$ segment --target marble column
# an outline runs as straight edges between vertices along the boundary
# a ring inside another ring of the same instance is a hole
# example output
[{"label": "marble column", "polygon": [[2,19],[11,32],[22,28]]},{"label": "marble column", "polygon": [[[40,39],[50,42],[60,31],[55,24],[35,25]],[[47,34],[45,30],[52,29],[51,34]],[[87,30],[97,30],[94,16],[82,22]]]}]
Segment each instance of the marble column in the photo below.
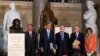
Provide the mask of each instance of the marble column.
[{"label": "marble column", "polygon": [[45,4],[48,0],[33,0],[33,20],[34,30],[37,31],[38,31],[40,24],[40,18],[41,12],[44,8]]},{"label": "marble column", "polygon": [[63,4],[65,1],[65,0],[61,0]]}]

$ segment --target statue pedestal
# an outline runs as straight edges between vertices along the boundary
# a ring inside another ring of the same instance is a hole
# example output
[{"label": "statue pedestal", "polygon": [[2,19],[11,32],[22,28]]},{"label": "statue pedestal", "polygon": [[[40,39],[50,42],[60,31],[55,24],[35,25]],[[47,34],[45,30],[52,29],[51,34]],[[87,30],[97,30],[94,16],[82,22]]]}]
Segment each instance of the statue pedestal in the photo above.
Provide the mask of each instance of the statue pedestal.
[{"label": "statue pedestal", "polygon": [[24,42],[25,38],[24,40],[25,36],[25,35],[21,33],[17,34],[13,33],[12,34],[8,34],[8,55],[6,56],[25,56],[25,42],[24,44],[25,40]]}]

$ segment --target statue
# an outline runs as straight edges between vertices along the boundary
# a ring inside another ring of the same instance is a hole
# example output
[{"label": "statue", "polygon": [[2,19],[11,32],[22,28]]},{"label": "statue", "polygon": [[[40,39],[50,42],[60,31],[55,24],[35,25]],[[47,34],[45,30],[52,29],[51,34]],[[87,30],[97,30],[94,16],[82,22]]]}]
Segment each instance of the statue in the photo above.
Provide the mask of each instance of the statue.
[{"label": "statue", "polygon": [[54,13],[50,8],[50,3],[47,2],[45,5],[45,7],[41,14],[40,19],[40,27],[39,31],[43,31],[41,30],[45,29],[45,25],[48,23],[52,23],[52,28],[54,31],[54,26],[57,25],[58,21],[56,17],[55,18]]},{"label": "statue", "polygon": [[10,28],[10,33],[23,33],[23,30],[20,25],[21,24],[19,19],[14,19],[12,24],[13,24]]},{"label": "statue", "polygon": [[7,11],[4,16],[3,29],[4,42],[4,51],[7,52],[7,35],[9,32],[9,27],[12,26],[12,21],[17,18],[20,20],[21,20],[19,12],[16,11],[15,4],[14,3],[10,3],[9,8],[10,6],[10,10]]},{"label": "statue", "polygon": [[96,11],[94,7],[94,2],[92,1],[87,1],[87,5],[88,11],[85,12],[83,16],[86,21],[85,26],[86,24],[86,28],[88,28],[88,27],[92,28],[93,32],[97,37],[98,35],[98,29],[96,23],[97,15]]}]

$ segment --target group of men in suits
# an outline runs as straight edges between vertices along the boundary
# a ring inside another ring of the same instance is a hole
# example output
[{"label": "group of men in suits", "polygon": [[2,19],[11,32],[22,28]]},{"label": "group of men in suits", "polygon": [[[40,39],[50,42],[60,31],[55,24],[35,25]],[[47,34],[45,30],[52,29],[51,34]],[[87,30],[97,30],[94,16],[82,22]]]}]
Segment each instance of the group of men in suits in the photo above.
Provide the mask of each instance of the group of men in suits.
[{"label": "group of men in suits", "polygon": [[[75,26],[74,28],[74,30],[75,28],[74,33],[73,32],[69,38],[69,34],[64,31],[65,29],[65,28],[62,24],[60,27],[60,32],[59,32],[55,34],[54,35],[54,31],[52,29],[51,31],[52,25],[53,24],[48,23],[46,26],[46,28],[44,30],[40,32],[39,47],[40,48],[37,48],[38,44],[38,42],[37,44],[38,40],[37,37],[38,39],[38,34],[37,33],[33,31],[33,28],[31,24],[28,25],[28,30],[29,31],[25,32],[25,55],[28,56],[36,56],[36,53],[41,52],[41,56],[78,56],[79,53],[82,54],[84,49],[84,34],[80,32],[80,30],[79,26]],[[76,42],[79,44],[74,43]]]}]

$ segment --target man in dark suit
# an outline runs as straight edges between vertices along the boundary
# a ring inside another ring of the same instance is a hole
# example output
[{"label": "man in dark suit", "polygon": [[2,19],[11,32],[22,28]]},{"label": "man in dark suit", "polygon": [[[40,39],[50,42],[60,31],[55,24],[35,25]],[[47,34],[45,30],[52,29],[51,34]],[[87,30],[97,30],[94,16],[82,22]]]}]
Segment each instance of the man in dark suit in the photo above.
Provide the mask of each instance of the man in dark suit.
[{"label": "man in dark suit", "polygon": [[65,32],[64,33],[65,28],[62,24],[60,27],[60,32],[57,33],[55,39],[55,44],[57,45],[56,56],[67,56],[68,54],[69,49],[68,51],[69,48],[69,34]]},{"label": "man in dark suit", "polygon": [[29,24],[28,27],[28,31],[25,32],[25,56],[35,56],[35,54],[37,51],[37,33],[33,31],[33,27],[32,24]]},{"label": "man in dark suit", "polygon": [[53,24],[49,23],[46,25],[46,29],[45,29],[41,32],[40,33],[40,47],[41,51],[43,54],[43,56],[52,56],[51,53],[52,50],[53,52],[53,48],[54,38],[54,32],[50,29],[52,28],[51,25]]},{"label": "man in dark suit", "polygon": [[71,34],[70,40],[72,53],[73,53],[73,56],[79,56],[83,55],[85,47],[84,49],[84,43],[85,39],[84,41],[85,37],[84,39],[84,34],[80,32],[80,30],[79,26],[75,26],[74,29],[75,32]]}]

